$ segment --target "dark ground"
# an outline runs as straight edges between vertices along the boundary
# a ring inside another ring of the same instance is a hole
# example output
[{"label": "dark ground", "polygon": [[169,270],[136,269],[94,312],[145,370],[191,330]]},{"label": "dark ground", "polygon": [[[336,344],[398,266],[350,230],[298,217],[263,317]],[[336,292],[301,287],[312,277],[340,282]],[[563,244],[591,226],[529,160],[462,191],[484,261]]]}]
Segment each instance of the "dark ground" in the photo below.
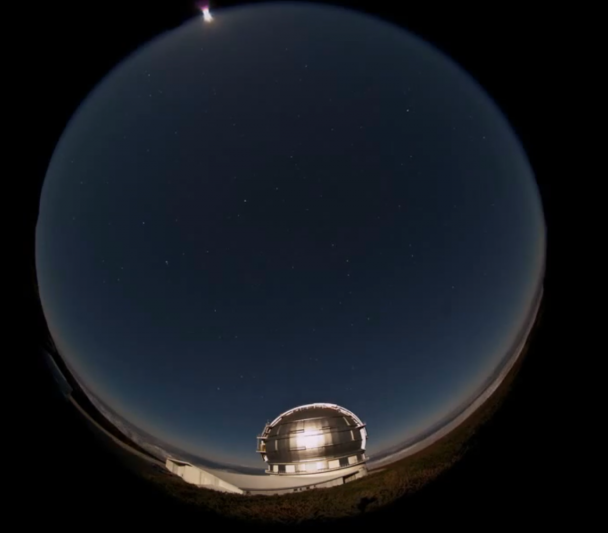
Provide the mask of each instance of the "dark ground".
[{"label": "dark ground", "polygon": [[[578,484],[565,480],[579,469],[581,457],[575,460],[566,453],[576,414],[566,410],[569,382],[558,378],[576,370],[560,326],[564,298],[564,243],[557,213],[557,188],[562,166],[548,137],[557,123],[555,91],[571,57],[560,49],[561,38],[549,33],[556,25],[557,12],[535,14],[492,6],[487,13],[478,7],[453,4],[449,13],[443,5],[426,4],[425,13],[415,12],[406,4],[397,14],[394,2],[377,1],[370,7],[430,39],[453,56],[482,83],[506,113],[527,150],[539,182],[549,229],[544,319],[507,401],[478,438],[478,446],[447,474],[407,500],[376,514],[363,514],[354,520],[375,527],[405,528],[420,525],[428,529],[448,525],[476,529],[513,526],[534,528],[564,525],[577,503]],[[8,516],[18,512],[20,524],[75,524],[86,527],[206,527],[218,521],[190,511],[123,469],[58,395],[36,348],[45,333],[33,283],[34,232],[40,188],[55,143],[76,106],[108,69],[139,44],[163,30],[175,26],[193,13],[191,1],[154,4],[123,3],[98,5],[61,3],[36,14],[37,6],[29,6],[22,33],[15,46],[21,61],[15,80],[23,90],[23,125],[13,135],[24,155],[19,155],[19,191],[4,210],[17,209],[17,255],[12,252],[17,269],[20,304],[13,315],[19,326],[8,330],[17,368],[8,373],[14,410],[9,416],[13,430],[4,433],[10,500]],[[36,481],[28,474],[37,471]]]}]

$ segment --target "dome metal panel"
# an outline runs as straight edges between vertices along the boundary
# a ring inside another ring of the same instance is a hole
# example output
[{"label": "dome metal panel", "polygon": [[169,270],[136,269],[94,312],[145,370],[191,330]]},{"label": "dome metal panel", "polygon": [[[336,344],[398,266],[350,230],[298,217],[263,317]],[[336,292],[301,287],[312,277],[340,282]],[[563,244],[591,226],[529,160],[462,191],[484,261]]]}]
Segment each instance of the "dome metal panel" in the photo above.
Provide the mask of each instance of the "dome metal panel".
[{"label": "dome metal panel", "polygon": [[318,403],[300,406],[285,412],[265,427],[262,435],[258,437],[258,451],[267,463],[269,473],[294,475],[295,474],[326,472],[366,462],[365,450],[367,437],[365,425],[354,413],[334,404]]}]

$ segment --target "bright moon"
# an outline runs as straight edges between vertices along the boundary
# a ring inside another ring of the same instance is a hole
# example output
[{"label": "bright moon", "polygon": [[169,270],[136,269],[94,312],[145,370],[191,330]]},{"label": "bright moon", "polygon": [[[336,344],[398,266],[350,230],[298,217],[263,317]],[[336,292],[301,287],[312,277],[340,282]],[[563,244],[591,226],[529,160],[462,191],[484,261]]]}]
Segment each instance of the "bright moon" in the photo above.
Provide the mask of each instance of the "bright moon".
[{"label": "bright moon", "polygon": [[203,17],[206,22],[210,22],[214,19],[213,18],[209,10],[209,7],[205,7],[203,8],[202,9]]}]

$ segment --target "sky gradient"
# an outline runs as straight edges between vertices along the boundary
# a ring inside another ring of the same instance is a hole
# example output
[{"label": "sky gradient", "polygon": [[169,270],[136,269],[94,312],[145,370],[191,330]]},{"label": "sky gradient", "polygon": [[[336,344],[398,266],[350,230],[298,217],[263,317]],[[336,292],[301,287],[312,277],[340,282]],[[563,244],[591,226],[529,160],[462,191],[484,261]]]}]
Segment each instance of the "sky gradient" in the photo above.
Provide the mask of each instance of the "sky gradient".
[{"label": "sky gradient", "polygon": [[62,355],[101,400],[150,434],[211,460],[261,467],[255,436],[281,412],[303,403],[332,402],[350,409],[368,424],[370,453],[379,452],[425,429],[465,400],[504,359],[522,328],[544,271],[545,229],[539,194],[525,153],[502,114],[477,84],[452,61],[406,31],[370,17],[335,8],[277,4],[216,11],[211,25],[197,18],[147,44],[111,71],[79,108],[62,135],[48,169],[41,197],[36,254],[41,300],[52,335]]}]

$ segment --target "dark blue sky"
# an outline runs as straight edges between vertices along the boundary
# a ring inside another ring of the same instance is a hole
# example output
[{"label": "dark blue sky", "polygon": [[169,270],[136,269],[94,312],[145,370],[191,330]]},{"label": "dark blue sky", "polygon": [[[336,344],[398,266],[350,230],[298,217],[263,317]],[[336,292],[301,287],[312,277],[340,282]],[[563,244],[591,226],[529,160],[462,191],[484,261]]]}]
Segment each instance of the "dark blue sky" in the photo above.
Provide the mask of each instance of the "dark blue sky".
[{"label": "dark blue sky", "polygon": [[198,18],[144,46],[109,73],[77,111],[60,140],[49,167],[42,194],[37,232],[37,265],[42,302],[52,334],[66,360],[104,401],[149,433],[213,460],[263,467],[255,451],[256,438],[267,420],[300,403],[333,402],[352,410],[368,424],[370,453],[378,452],[422,430],[466,399],[506,355],[521,327],[541,279],[545,242],[541,201],[525,153],[502,115],[476,83],[449,59],[405,31],[369,17],[334,8],[278,5],[214,11],[215,21],[207,25]]}]

